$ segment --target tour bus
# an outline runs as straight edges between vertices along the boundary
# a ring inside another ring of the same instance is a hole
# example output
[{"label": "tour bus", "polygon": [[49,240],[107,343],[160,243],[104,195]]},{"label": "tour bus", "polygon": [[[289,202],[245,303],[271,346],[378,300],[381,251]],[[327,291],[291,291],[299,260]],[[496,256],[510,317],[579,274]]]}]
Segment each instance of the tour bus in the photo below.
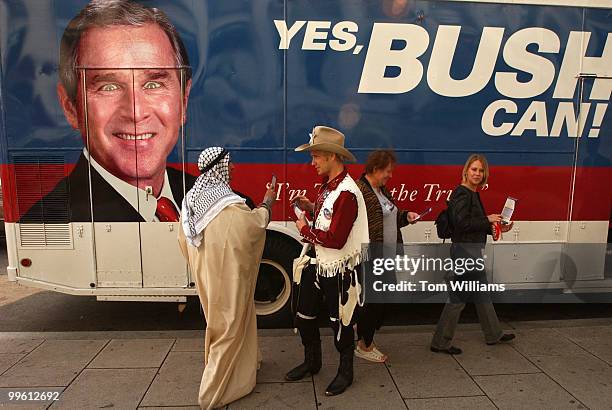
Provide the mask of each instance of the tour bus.
[{"label": "tour bus", "polygon": [[[196,293],[194,282],[177,245],[178,221],[165,222],[150,212],[161,188],[171,186],[176,207],[199,173],[196,160],[202,150],[213,145],[228,148],[236,167],[231,186],[258,204],[273,173],[277,178],[277,198],[260,268],[255,298],[258,316],[271,324],[286,323],[290,306],[292,261],[303,249],[289,201],[299,194],[313,199],[321,182],[310,165],[310,157],[293,149],[307,141],[314,125],[327,125],[341,130],[359,162],[347,165],[352,177],[359,178],[370,150],[393,149],[399,159],[389,186],[399,207],[419,213],[432,208],[419,222],[402,229],[405,243],[423,247],[440,243],[433,223],[460,179],[462,165],[471,153],[486,154],[492,174],[481,195],[488,213],[500,213],[508,196],[516,199],[512,229],[491,245],[495,255],[487,262],[490,279],[512,290],[554,290],[566,295],[612,292],[609,243],[612,202],[612,128],[608,109],[612,87],[612,2],[608,0],[326,0],[233,0],[229,1],[147,0],[138,3],[164,12],[185,47],[171,43],[176,63],[152,69],[104,59],[116,43],[95,42],[89,30],[69,49],[72,22],[89,1],[13,0],[0,3],[0,135],[3,196],[9,279],[24,285],[76,295],[94,296],[101,301],[161,301],[181,303]],[[160,163],[166,167],[164,185],[142,183],[148,169]],[[180,87],[170,104],[160,90],[171,81]],[[157,141],[166,141],[162,155],[148,149]],[[154,117],[159,131],[139,131]],[[114,26],[108,21],[95,26],[99,33]],[[142,47],[157,47],[162,41],[156,36]],[[121,131],[117,123],[130,123],[134,131]],[[130,180],[123,178],[131,170],[137,175]],[[103,138],[114,149],[104,151]]]}]

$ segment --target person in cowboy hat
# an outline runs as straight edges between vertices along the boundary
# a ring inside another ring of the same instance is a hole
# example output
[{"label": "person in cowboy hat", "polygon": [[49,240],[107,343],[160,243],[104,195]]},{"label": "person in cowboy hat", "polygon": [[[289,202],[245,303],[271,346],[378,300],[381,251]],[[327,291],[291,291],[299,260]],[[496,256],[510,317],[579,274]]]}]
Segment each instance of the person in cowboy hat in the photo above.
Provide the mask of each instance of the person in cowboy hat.
[{"label": "person in cowboy hat", "polygon": [[362,262],[362,245],[369,242],[366,208],[362,194],[344,166],[344,162],[356,162],[354,155],[344,147],[345,137],[340,131],[326,126],[315,126],[309,142],[298,147],[294,151],[309,151],[312,158],[311,164],[323,179],[314,203],[303,196],[297,197],[294,203],[312,216],[312,227],[303,216],[296,221],[297,228],[304,241],[314,245],[316,258],[305,266],[299,275],[294,274],[294,280],[300,287],[295,321],[300,333],[305,352],[304,362],[287,373],[285,378],[290,381],[300,380],[307,375],[318,373],[322,365],[320,334],[317,323],[317,311],[321,297],[325,298],[328,313],[335,336],[334,343],[340,355],[340,362],[337,374],[326,390],[326,395],[339,395],[353,382],[353,364],[354,334],[351,322],[358,294],[356,267]]}]

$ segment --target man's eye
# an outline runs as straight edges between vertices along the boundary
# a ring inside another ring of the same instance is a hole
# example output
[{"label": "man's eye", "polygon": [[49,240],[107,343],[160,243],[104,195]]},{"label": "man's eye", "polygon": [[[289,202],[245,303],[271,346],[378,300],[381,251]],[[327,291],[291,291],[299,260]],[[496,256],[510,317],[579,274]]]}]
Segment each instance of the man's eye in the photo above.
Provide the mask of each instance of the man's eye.
[{"label": "man's eye", "polygon": [[100,91],[114,91],[119,89],[119,86],[116,84],[112,84],[112,83],[110,84],[106,84],[99,88]]},{"label": "man's eye", "polygon": [[149,81],[145,83],[143,88],[148,89],[156,89],[161,87],[161,85],[159,82],[153,81]]}]

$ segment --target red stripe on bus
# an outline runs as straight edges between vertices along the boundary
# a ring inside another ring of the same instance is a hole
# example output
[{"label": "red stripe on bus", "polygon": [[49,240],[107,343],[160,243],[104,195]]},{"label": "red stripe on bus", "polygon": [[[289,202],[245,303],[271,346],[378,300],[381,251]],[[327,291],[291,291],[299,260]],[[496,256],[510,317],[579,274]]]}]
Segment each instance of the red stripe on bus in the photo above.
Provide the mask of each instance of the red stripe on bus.
[{"label": "red stripe on bus", "polygon": [[[507,196],[516,197],[518,201],[513,220],[553,221],[569,220],[573,169],[569,167],[531,166],[492,166],[488,189],[480,194],[488,213],[501,212]],[[274,220],[290,220],[295,219],[288,200],[304,191],[312,200],[316,191],[315,185],[321,181],[309,164],[260,164],[238,163],[231,183],[235,189],[251,197],[257,203],[262,199],[266,185],[273,173],[277,176],[280,201],[274,207]],[[438,165],[398,165],[388,185],[392,189],[400,207],[420,213],[430,206],[434,210],[423,220],[433,220],[446,205],[445,200],[449,193],[460,181],[461,167]],[[2,166],[3,193],[5,220],[13,223],[37,201],[52,190],[57,181],[47,179],[44,184],[37,183],[35,175],[61,174],[68,175],[75,165],[8,165]],[[585,167],[576,169],[574,199],[571,220],[610,220],[612,199],[612,167]],[[15,184],[15,170],[19,171],[20,183],[36,184],[38,192],[32,192],[31,184],[26,195],[17,195]],[[350,165],[349,172],[357,179],[363,171],[363,165]],[[186,171],[194,175],[198,175],[197,164],[187,164]],[[181,164],[170,164],[173,168],[181,169]],[[32,168],[37,167],[36,173]]]}]

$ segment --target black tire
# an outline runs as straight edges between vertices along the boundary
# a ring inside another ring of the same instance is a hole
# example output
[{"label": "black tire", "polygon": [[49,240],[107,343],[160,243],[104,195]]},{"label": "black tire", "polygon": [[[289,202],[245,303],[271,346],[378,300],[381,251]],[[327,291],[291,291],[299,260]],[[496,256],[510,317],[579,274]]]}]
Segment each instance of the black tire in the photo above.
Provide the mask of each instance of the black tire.
[{"label": "black tire", "polygon": [[300,245],[294,239],[276,232],[268,231],[261,264],[259,270],[255,295],[256,308],[258,319],[258,328],[286,328],[292,326],[291,303],[292,271],[293,260],[298,257],[301,250]]}]

